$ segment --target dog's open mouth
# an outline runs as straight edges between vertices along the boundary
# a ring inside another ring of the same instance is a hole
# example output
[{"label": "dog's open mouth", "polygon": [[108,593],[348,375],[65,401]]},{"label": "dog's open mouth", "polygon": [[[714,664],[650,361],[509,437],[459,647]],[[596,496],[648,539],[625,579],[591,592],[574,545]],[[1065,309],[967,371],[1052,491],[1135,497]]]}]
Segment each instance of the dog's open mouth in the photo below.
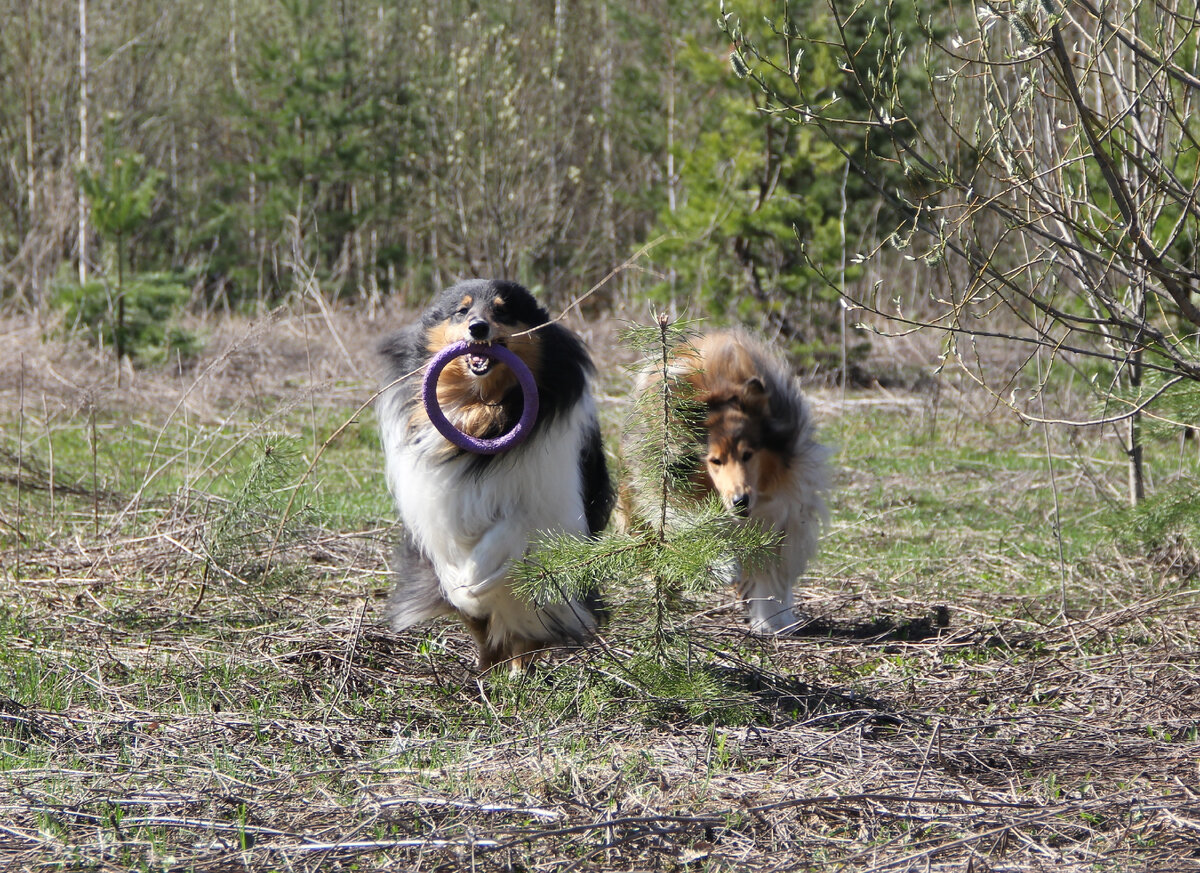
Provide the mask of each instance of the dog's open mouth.
[{"label": "dog's open mouth", "polygon": [[487,374],[493,365],[493,359],[486,356],[470,353],[465,356],[466,361],[468,368],[473,375],[478,376],[483,376]]},{"label": "dog's open mouth", "polygon": [[[464,356],[467,367],[473,376],[480,377],[486,376],[497,363],[494,359],[486,355],[470,352]],[[494,343],[494,345],[503,345],[503,343]]]}]

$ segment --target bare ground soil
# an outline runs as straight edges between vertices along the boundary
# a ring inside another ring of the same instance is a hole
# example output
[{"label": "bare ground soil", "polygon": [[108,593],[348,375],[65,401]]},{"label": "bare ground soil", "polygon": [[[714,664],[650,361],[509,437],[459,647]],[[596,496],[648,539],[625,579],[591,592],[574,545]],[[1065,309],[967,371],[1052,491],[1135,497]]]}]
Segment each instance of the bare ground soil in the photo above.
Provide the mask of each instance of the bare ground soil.
[{"label": "bare ground soil", "polygon": [[[156,492],[166,463],[219,471],[224,458],[203,435],[315,421],[318,444],[370,397],[375,378],[370,344],[383,329],[360,312],[330,311],[208,323],[208,352],[190,365],[124,372],[118,388],[111,358],[77,340],[58,340],[24,318],[0,323],[0,401],[5,433],[0,510],[6,551],[0,556],[0,862],[13,870],[693,870],[1182,871],[1200,869],[1200,609],[1190,548],[1134,557],[1101,543],[1063,567],[1040,553],[1053,518],[1022,516],[1021,494],[1044,484],[1035,469],[956,462],[924,476],[882,468],[882,456],[853,441],[860,430],[938,428],[938,440],[979,439],[1025,452],[1018,427],[992,421],[994,404],[947,380],[936,422],[928,393],[814,391],[824,425],[854,447],[840,455],[834,524],[819,566],[800,592],[815,620],[803,634],[776,642],[748,638],[739,611],[721,595],[697,606],[686,627],[697,661],[729,698],[659,699],[627,676],[637,620],[618,611],[600,646],[548,656],[533,673],[513,679],[476,677],[466,636],[450,623],[394,634],[381,611],[392,530],[386,514],[361,513],[357,530],[313,525],[285,558],[291,571],[262,586],[205,571],[206,527],[223,504],[211,494],[186,487]],[[103,439],[120,439],[120,420],[195,434],[194,456],[169,458],[147,446],[143,494],[120,477],[46,458],[56,428],[87,429],[95,408]],[[614,326],[577,324],[604,363],[606,409],[622,403]],[[974,533],[963,506],[975,500],[1012,517],[1012,538]],[[1099,505],[1117,472],[1081,464],[1068,484]],[[383,490],[370,462],[346,456],[338,487]],[[938,560],[879,557],[901,539]],[[1028,580],[1058,573],[1062,590]],[[879,451],[911,451],[898,435]]]}]

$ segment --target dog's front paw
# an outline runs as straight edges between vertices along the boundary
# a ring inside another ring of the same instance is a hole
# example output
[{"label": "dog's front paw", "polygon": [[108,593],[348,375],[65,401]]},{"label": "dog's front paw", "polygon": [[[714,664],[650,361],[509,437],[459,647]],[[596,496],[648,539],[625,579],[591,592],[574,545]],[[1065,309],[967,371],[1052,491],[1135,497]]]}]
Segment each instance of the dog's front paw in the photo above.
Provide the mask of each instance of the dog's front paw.
[{"label": "dog's front paw", "polygon": [[519,559],[525,551],[527,540],[522,526],[511,524],[498,524],[487,531],[471,551],[469,558],[463,565],[458,584],[477,596],[482,595],[506,580],[512,562]]},{"label": "dog's front paw", "polygon": [[750,631],[758,636],[780,636],[794,633],[812,621],[812,616],[802,611],[798,611],[780,604],[775,600],[750,601]]}]

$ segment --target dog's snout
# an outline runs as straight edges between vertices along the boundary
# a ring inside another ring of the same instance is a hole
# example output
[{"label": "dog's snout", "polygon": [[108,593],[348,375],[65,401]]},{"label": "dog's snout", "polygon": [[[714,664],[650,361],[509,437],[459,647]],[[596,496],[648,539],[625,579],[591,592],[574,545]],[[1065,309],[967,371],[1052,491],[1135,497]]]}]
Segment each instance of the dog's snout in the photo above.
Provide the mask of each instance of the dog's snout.
[{"label": "dog's snout", "polygon": [[486,319],[480,318],[473,318],[468,325],[468,330],[472,339],[477,340],[486,340],[490,338],[491,332],[491,325]]},{"label": "dog's snout", "polygon": [[751,496],[749,492],[743,492],[734,496],[732,503],[732,509],[738,514],[742,516],[748,515],[750,508],[751,500]]}]

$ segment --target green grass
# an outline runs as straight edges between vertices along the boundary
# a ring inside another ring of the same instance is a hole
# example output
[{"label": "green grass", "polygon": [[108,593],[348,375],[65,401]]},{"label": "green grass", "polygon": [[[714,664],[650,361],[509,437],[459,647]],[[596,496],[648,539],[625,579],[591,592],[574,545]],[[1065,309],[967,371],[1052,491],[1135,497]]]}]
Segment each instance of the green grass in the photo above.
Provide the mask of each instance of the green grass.
[{"label": "green grass", "polygon": [[[750,638],[728,591],[699,593],[677,613],[665,652],[648,641],[645,579],[609,579],[614,615],[603,645],[552,655],[529,675],[477,678],[468,637],[450,621],[395,634],[384,625],[385,564],[395,533],[370,414],[313,457],[363,397],[310,392],[297,380],[250,390],[222,382],[219,402],[183,416],[170,392],[97,403],[93,454],[91,411],[67,397],[0,407],[0,549],[0,817],[16,834],[0,848],[4,862],[30,869],[426,869],[744,869],[774,862],[795,869],[964,869],[967,863],[1035,870],[1053,855],[1062,869],[1173,869],[1194,847],[1191,777],[1200,707],[1192,693],[1199,605],[1189,516],[1164,512],[1153,530],[1121,506],[1122,458],[1110,438],[1053,433],[1050,462],[1037,432],[965,394],[859,393],[817,396],[824,438],[838,447],[832,524],[800,599],[817,620],[814,634],[776,641]],[[1200,472],[1172,435],[1161,434],[1148,451],[1155,480],[1173,494]],[[615,445],[623,410],[611,409],[604,424]]]},{"label": "green grass", "polygon": [[[1086,455],[1076,445],[1056,444],[1051,458],[1037,451],[1041,433],[1020,427],[1001,415],[974,422],[966,409],[941,426],[942,438],[932,441],[912,423],[924,414],[918,397],[890,409],[871,408],[871,422],[838,421],[829,429],[841,443],[838,460],[844,471],[842,484],[835,494],[837,525],[825,546],[826,568],[831,555],[852,555],[869,542],[870,570],[893,592],[912,597],[1008,596],[1025,608],[1038,599],[1040,615],[1053,606],[1073,614],[1095,607],[1091,586],[1077,586],[1081,574],[1094,572],[1091,561],[1113,561],[1119,549],[1134,561],[1147,542],[1115,537],[1113,519],[1127,528],[1134,515],[1112,498],[1122,474],[1120,454],[1111,440],[1089,444]],[[1169,439],[1148,446],[1147,457],[1161,460],[1173,454]],[[1193,481],[1198,469],[1193,463],[1179,478]],[[849,563],[831,571],[841,577],[857,568]],[[1095,477],[1113,488],[1099,490]]]}]

